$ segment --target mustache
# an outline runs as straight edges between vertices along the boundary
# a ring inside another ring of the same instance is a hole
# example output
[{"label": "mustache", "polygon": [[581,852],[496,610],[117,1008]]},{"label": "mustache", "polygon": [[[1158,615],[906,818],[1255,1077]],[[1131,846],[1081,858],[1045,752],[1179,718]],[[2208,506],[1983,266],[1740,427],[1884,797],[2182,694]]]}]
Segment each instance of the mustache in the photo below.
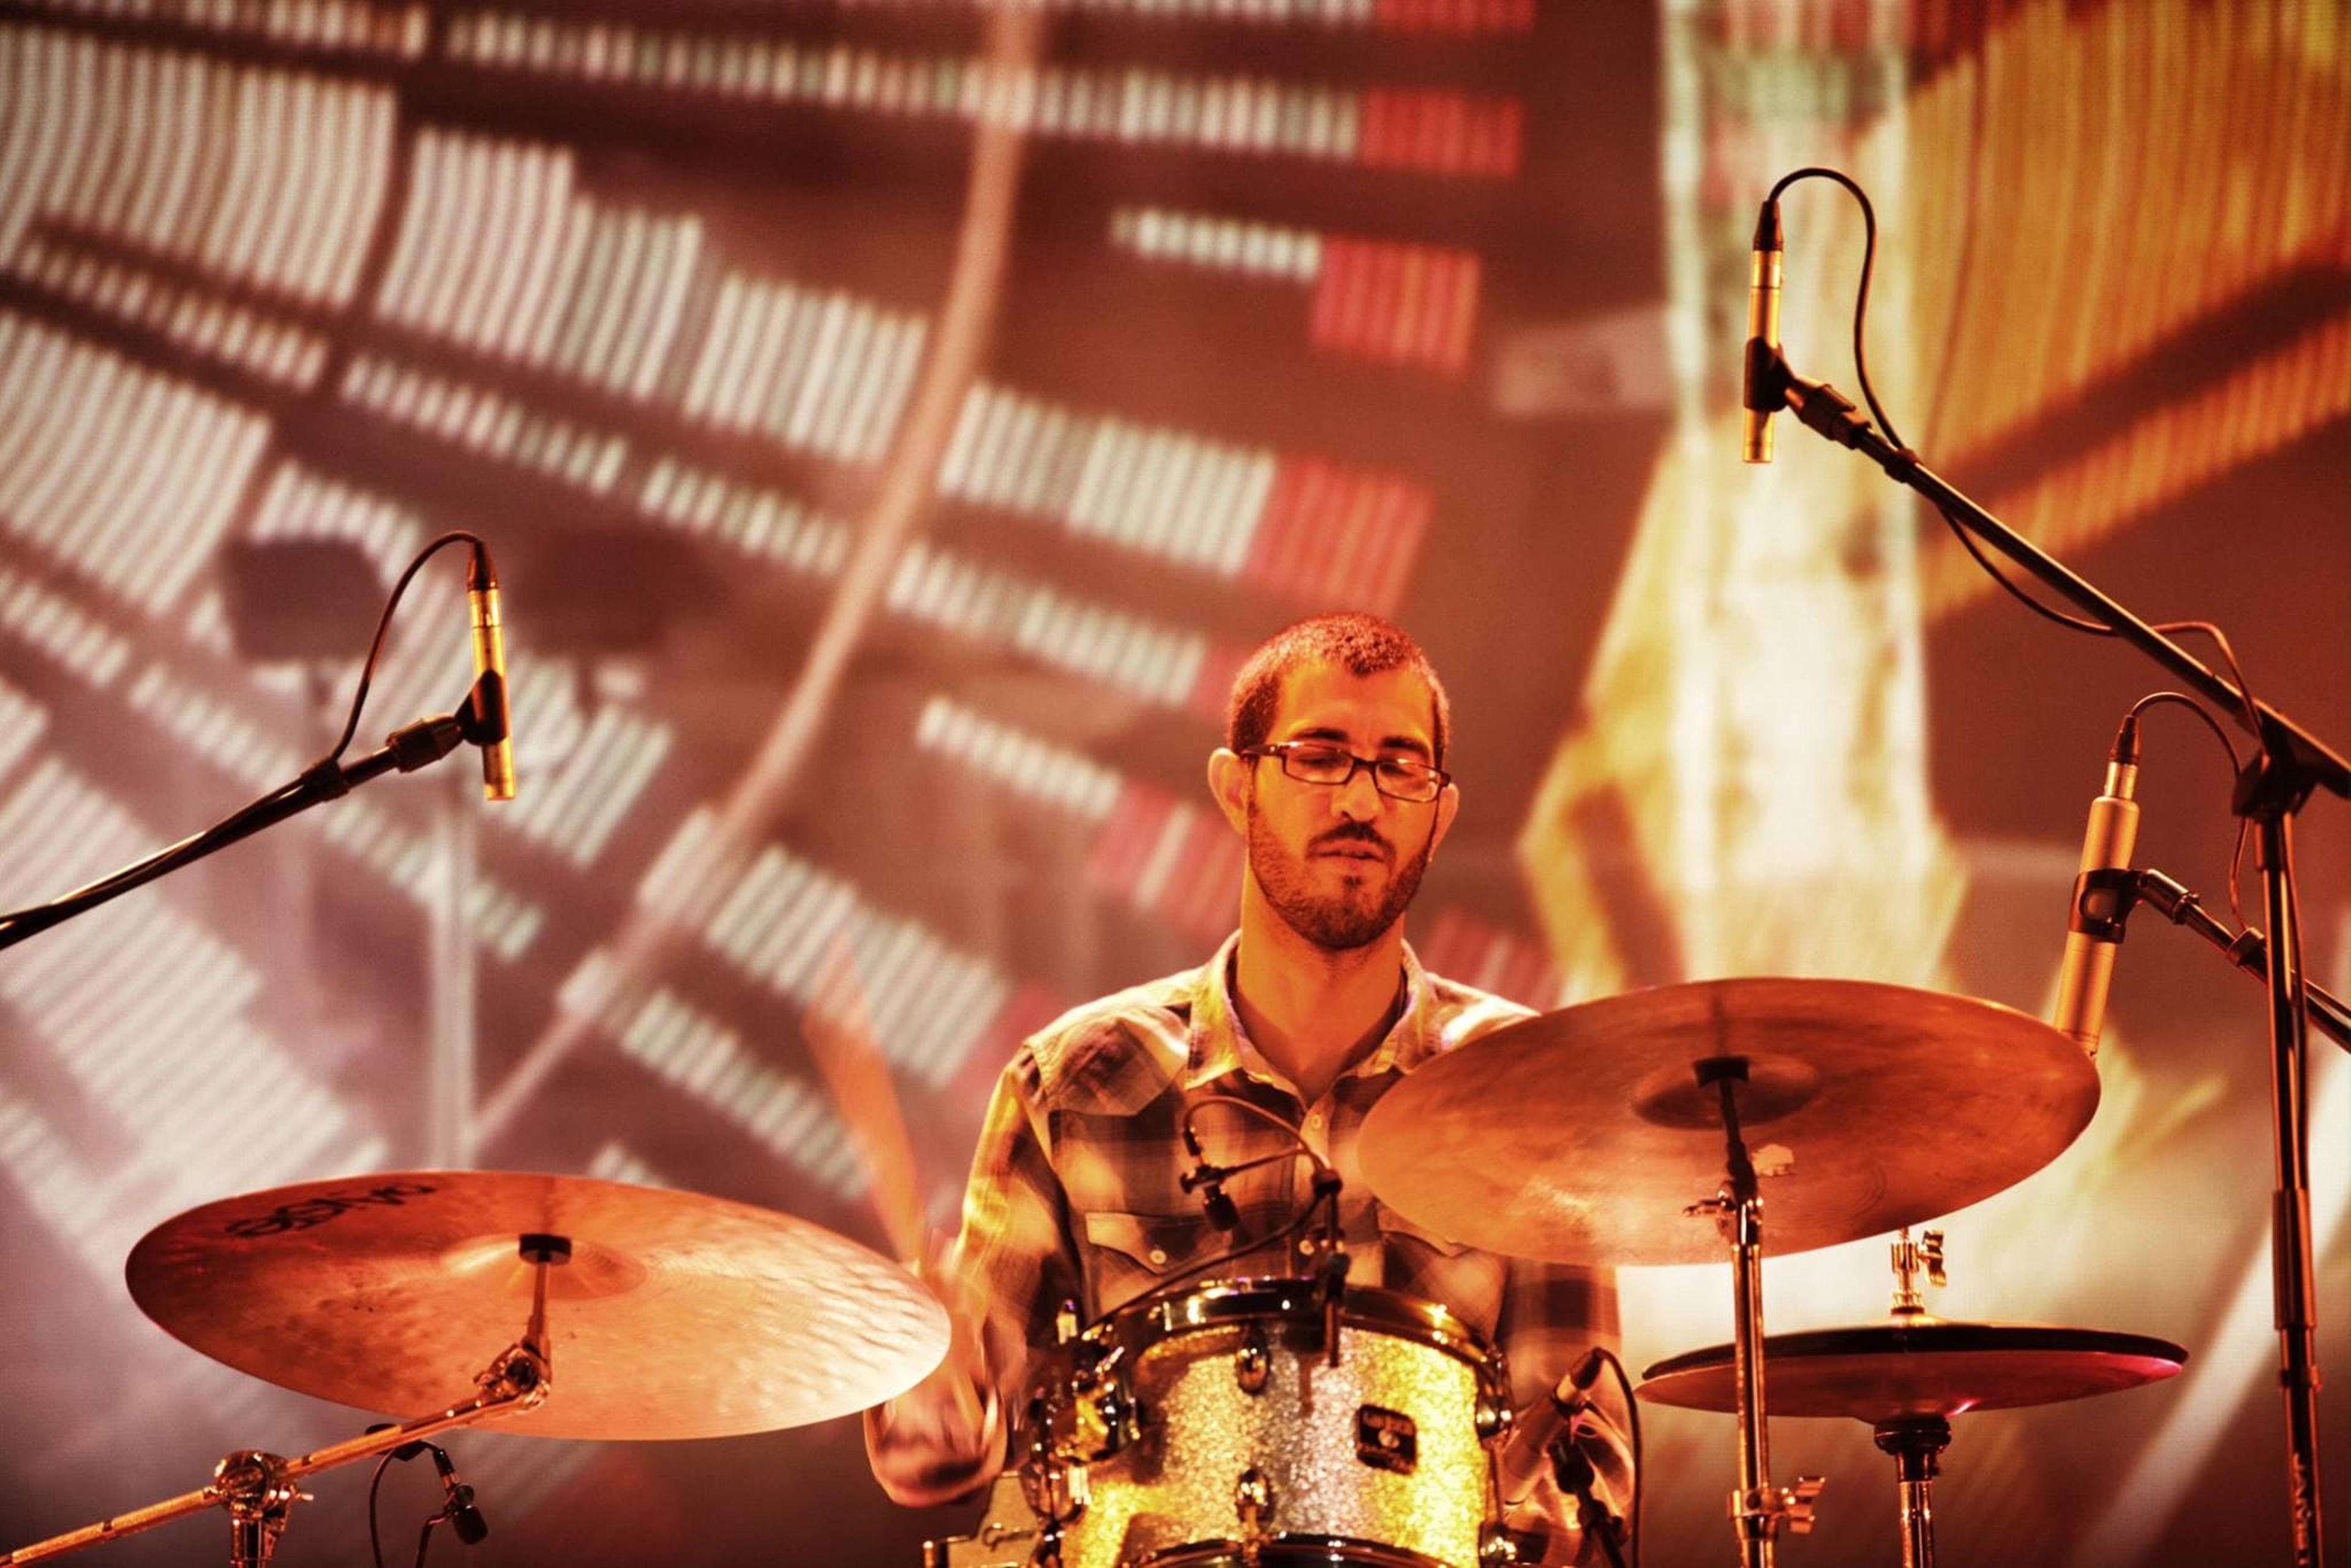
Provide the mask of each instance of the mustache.
[{"label": "mustache", "polygon": [[1395,857],[1394,848],[1374,830],[1365,823],[1350,823],[1316,837],[1309,845],[1310,853],[1344,845],[1362,844],[1375,850],[1384,858],[1392,862]]}]

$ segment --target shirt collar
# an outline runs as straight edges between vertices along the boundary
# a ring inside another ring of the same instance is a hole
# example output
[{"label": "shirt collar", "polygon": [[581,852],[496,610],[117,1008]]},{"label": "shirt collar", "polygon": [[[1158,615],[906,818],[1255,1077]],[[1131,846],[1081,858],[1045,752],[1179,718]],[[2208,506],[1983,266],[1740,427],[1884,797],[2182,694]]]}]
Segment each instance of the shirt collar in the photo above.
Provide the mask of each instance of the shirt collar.
[{"label": "shirt collar", "polygon": [[[1264,1058],[1248,1036],[1232,997],[1232,974],[1240,936],[1236,931],[1196,974],[1190,1014],[1190,1055],[1182,1085],[1188,1091],[1236,1071],[1295,1093],[1295,1087]],[[1408,942],[1401,946],[1405,1000],[1395,1020],[1374,1050],[1342,1074],[1342,1078],[1408,1071],[1435,1051],[1437,1039],[1428,1021],[1432,1001],[1426,974]]]}]

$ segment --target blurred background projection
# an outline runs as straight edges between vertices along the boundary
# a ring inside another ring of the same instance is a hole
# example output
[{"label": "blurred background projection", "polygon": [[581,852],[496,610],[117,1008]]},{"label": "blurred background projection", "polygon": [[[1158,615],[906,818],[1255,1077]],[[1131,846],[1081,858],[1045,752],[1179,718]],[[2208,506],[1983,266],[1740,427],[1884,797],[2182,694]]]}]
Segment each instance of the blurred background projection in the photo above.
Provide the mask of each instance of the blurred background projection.
[{"label": "blurred background projection", "polygon": [[[866,1173],[801,1031],[831,953],[854,956],[935,1224],[949,1223],[988,1087],[1018,1040],[1074,1001],[1196,962],[1231,925],[1241,853],[1200,782],[1237,661],[1268,631],[1318,609],[1372,608],[1416,630],[1453,686],[1464,812],[1410,922],[1430,966],[1543,1009],[1677,979],[1771,973],[1870,977],[2047,1009],[2085,807],[2121,711],[2160,683],[2137,657],[2032,619],[1876,470],[1783,421],[1772,467],[1737,461],[1748,235],[1771,181],[1804,163],[1851,171],[1878,203],[1870,368],[1901,433],[1940,471],[2145,614],[2220,622],[2260,694],[2338,742],[2351,734],[2351,25],[2340,0],[0,0],[0,905],[44,899],[220,817],[327,747],[392,575],[444,528],[487,535],[505,580],[520,798],[486,810],[465,767],[381,783],[0,957],[1,1546],[196,1486],[229,1448],[300,1451],[356,1429],[352,1414],[215,1367],[145,1322],[122,1286],[131,1243],[164,1217],[235,1192],[363,1171],[455,1166],[578,1173],[738,1198],[886,1245]],[[2284,1561],[2283,1450],[2267,1301],[2268,1061],[2260,992],[2152,919],[2122,954],[2091,1130],[2048,1170],[1949,1220],[1948,1317],[2085,1324],[2175,1339],[2194,1360],[2165,1388],[1962,1422],[1937,1500],[1948,1554],[2020,1568]],[[571,1443],[458,1434],[501,1563],[902,1563],[973,1511],[897,1511],[869,1480],[854,1421],[714,1443]],[[2175,711],[2149,716],[2140,857],[2220,900],[2234,830],[2220,750]],[[1788,357],[1849,392],[1861,224],[1848,197],[1815,182],[1786,198]],[[2333,1528],[2351,1531],[2346,1061],[2313,1042]],[[1819,1531],[1782,1549],[1810,1568],[1895,1559],[1892,1477],[1860,1422],[1777,1422],[1775,1466],[1833,1475]],[[1730,1421],[1667,1409],[1651,1415],[1648,1562],[1727,1561]],[[458,568],[441,558],[403,601],[360,738],[458,703],[472,675]],[[1770,1265],[1774,1331],[1868,1322],[1885,1310],[1885,1247],[1872,1240]],[[1623,1284],[1632,1366],[1729,1337],[1721,1269],[1630,1270]],[[2301,820],[2310,972],[2351,982],[2351,816],[2324,797]],[[325,1477],[283,1549],[291,1565],[364,1560],[363,1485]],[[185,1563],[222,1545],[210,1521],[108,1547],[91,1562]],[[396,1469],[395,1553],[433,1484]]]}]

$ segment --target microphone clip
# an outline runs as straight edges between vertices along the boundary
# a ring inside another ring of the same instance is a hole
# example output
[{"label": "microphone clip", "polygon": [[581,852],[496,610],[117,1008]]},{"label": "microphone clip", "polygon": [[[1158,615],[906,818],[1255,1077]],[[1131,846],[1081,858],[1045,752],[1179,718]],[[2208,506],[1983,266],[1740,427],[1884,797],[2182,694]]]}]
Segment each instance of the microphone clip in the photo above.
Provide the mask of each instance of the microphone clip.
[{"label": "microphone clip", "polygon": [[2142,886],[2138,873],[2128,867],[2095,867],[2078,875],[2067,929],[2101,941],[2119,944],[2124,940],[2127,917],[2139,900]]}]

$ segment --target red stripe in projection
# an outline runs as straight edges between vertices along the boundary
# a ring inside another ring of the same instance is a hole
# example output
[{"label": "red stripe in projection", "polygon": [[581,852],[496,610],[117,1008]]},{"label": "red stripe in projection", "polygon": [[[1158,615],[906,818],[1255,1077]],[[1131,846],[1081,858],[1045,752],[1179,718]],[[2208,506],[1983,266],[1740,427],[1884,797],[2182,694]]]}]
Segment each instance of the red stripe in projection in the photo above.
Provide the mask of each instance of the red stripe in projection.
[{"label": "red stripe in projection", "polygon": [[1302,495],[1299,517],[1299,545],[1291,564],[1291,587],[1303,597],[1328,598],[1327,591],[1322,587],[1331,557],[1343,537],[1345,507],[1353,478],[1328,464],[1316,460]]},{"label": "red stripe in projection", "polygon": [[1405,363],[1426,362],[1420,345],[1428,335],[1428,323],[1437,307],[1440,275],[1447,263],[1446,253],[1426,246],[1405,246],[1400,258],[1399,306],[1396,319],[1391,323],[1383,349],[1387,358]]},{"label": "red stripe in projection", "polygon": [[1345,273],[1344,257],[1353,242],[1328,235],[1322,243],[1320,262],[1310,303],[1308,330],[1310,343],[1320,346],[1330,342],[1343,298],[1339,285]]},{"label": "red stripe in projection", "polygon": [[1334,562],[1334,575],[1343,574],[1336,584],[1344,601],[1384,613],[1394,607],[1380,598],[1381,588],[1388,574],[1384,568],[1392,552],[1392,515],[1403,486],[1397,479],[1381,477],[1361,485],[1350,501],[1344,543]]},{"label": "red stripe in projection", "polygon": [[1364,597],[1364,559],[1375,546],[1373,504],[1384,480],[1363,476],[1354,476],[1335,495],[1329,509],[1328,543],[1319,558],[1318,596],[1334,604],[1376,611],[1384,609]]},{"label": "red stripe in projection", "polygon": [[1450,89],[1373,89],[1364,93],[1359,160],[1367,166],[1486,177],[1508,177],[1518,173],[1522,156],[1523,108],[1515,98],[1476,98]]},{"label": "red stripe in projection", "polygon": [[1182,873],[1171,882],[1161,902],[1162,914],[1174,927],[1201,938],[1217,938],[1229,931],[1235,920],[1243,857],[1239,840],[1218,812],[1206,809],[1186,809],[1181,849]]},{"label": "red stripe in projection", "polygon": [[1212,717],[1221,725],[1227,716],[1231,686],[1248,656],[1248,652],[1224,645],[1212,645],[1203,662],[1186,706],[1190,710]]},{"label": "red stripe in projection", "polygon": [[1401,301],[1402,247],[1385,244],[1367,246],[1365,307],[1347,347],[1365,358],[1379,358]]},{"label": "red stripe in projection", "polygon": [[1465,373],[1470,360],[1480,294],[1482,262],[1477,255],[1466,253],[1458,256],[1454,264],[1450,317],[1442,324],[1446,335],[1440,341],[1435,358],[1437,363],[1454,373]]},{"label": "red stripe in projection", "polygon": [[1328,482],[1325,466],[1318,458],[1282,458],[1276,486],[1284,492],[1287,502],[1276,528],[1270,528],[1260,536],[1263,549],[1259,559],[1259,570],[1255,574],[1264,585],[1294,593],[1300,583],[1305,559],[1310,549],[1313,521]]},{"label": "red stripe in projection", "polygon": [[1362,309],[1362,242],[1344,238],[1326,240],[1323,267],[1318,286],[1318,298],[1313,341],[1323,346],[1343,346],[1352,334],[1353,321]]},{"label": "red stripe in projection", "polygon": [[1020,1043],[1068,1009],[1071,1002],[1033,981],[1022,981],[979,1035],[946,1092],[949,1098],[966,1102],[985,1097]]},{"label": "red stripe in projection", "polygon": [[1392,609],[1401,602],[1433,519],[1434,497],[1430,492],[1419,486],[1400,486],[1396,513],[1390,530],[1388,546],[1382,561],[1382,574],[1375,585],[1376,601]]},{"label": "red stripe in projection", "polygon": [[1122,788],[1109,817],[1097,835],[1089,861],[1087,875],[1091,886],[1124,897],[1129,895],[1154,847],[1175,802],[1162,792],[1145,786],[1130,783]]},{"label": "red stripe in projection", "polygon": [[1430,32],[1469,36],[1484,34],[1522,33],[1532,29],[1533,16],[1532,0],[1379,0],[1374,10],[1374,26],[1380,30],[1405,32]]},{"label": "red stripe in projection", "polygon": [[1285,565],[1295,549],[1295,522],[1301,502],[1301,492],[1307,477],[1302,466],[1294,459],[1283,458],[1278,462],[1275,479],[1251,542],[1250,551],[1243,574],[1246,579],[1266,585],[1279,587],[1286,583]]}]

